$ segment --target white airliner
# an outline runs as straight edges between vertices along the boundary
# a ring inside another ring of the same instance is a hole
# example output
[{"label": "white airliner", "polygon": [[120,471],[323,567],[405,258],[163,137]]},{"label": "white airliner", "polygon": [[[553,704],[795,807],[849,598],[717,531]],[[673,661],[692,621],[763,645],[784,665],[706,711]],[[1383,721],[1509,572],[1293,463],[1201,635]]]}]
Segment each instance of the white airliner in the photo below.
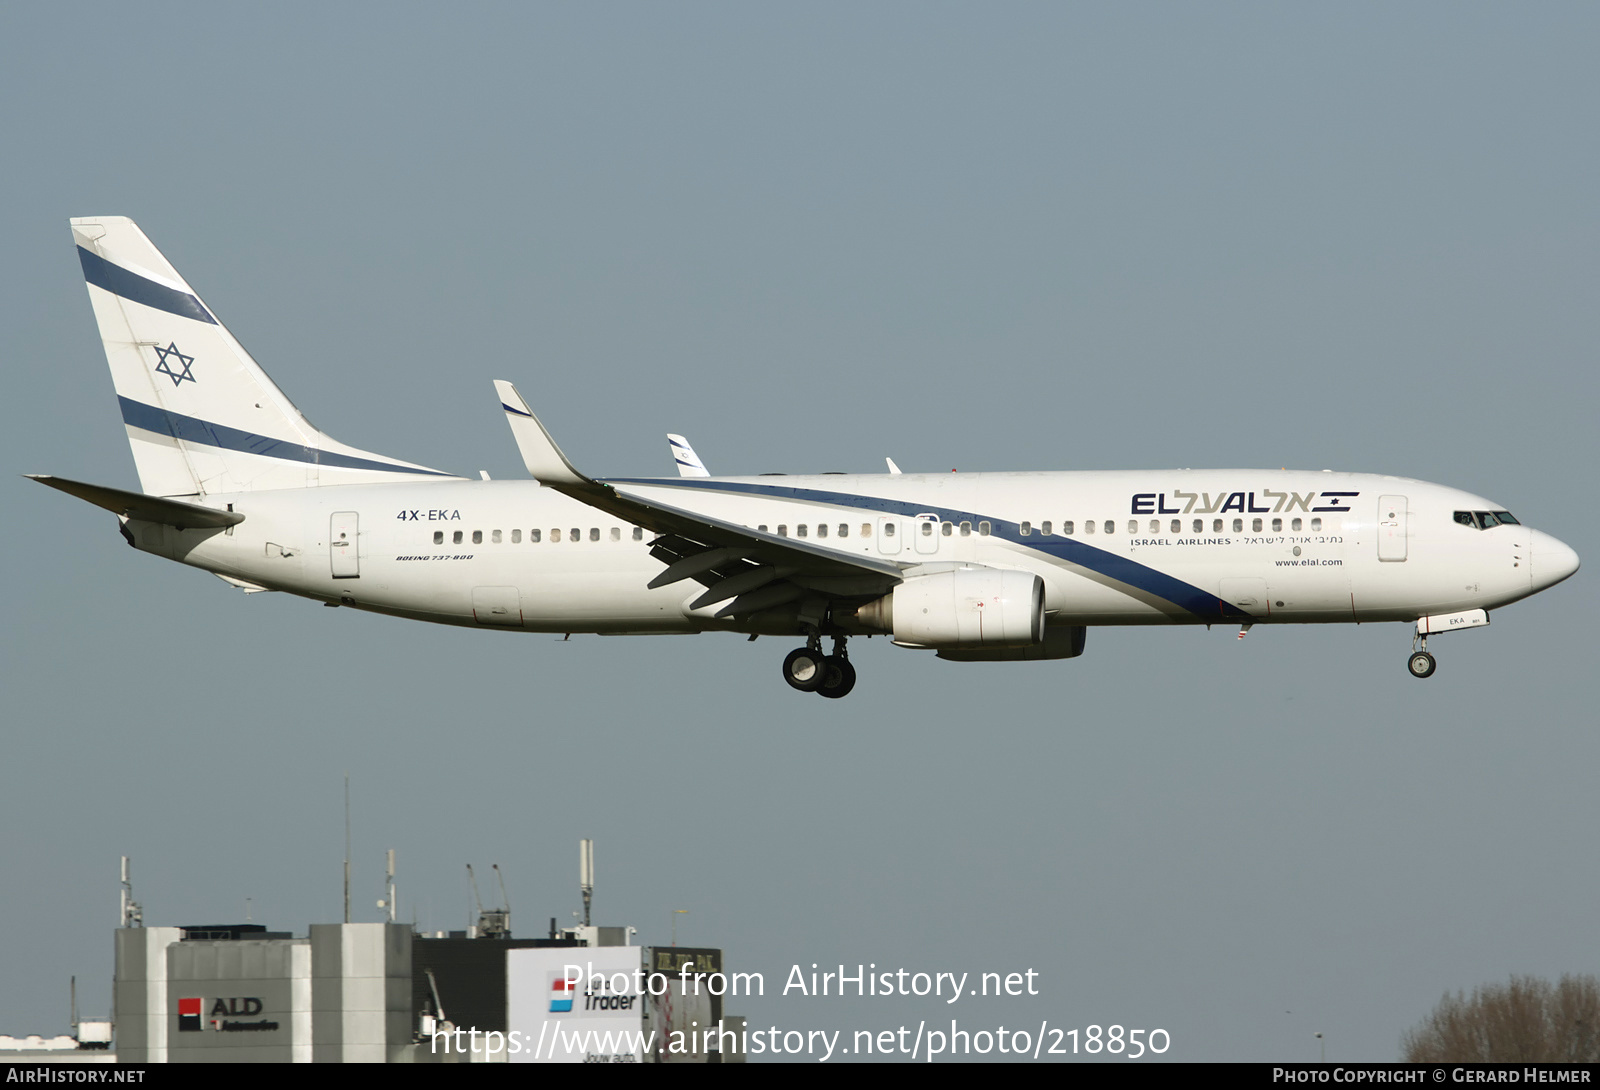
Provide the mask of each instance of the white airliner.
[{"label": "white airliner", "polygon": [[1429,636],[1488,624],[1488,612],[1556,584],[1578,570],[1578,555],[1555,537],[1520,524],[1498,503],[1455,489],[1392,476],[1262,469],[711,477],[681,436],[672,445],[687,477],[590,479],[571,465],[509,381],[494,384],[532,481],[474,480],[350,447],[313,428],[130,219],[76,218],[71,224],[144,494],[39,475],[37,480],[114,512],[134,548],[201,568],[246,591],[279,590],[338,605],[439,623],[553,633],[654,634],[718,631],[803,638],[782,666],[792,688],[840,698],[855,685],[846,638],[878,634],[954,661],[1044,660],[1081,655],[1088,626],[1150,624],[1264,624],[1395,621],[1415,624],[1409,668],[1419,678],[1434,673]]}]

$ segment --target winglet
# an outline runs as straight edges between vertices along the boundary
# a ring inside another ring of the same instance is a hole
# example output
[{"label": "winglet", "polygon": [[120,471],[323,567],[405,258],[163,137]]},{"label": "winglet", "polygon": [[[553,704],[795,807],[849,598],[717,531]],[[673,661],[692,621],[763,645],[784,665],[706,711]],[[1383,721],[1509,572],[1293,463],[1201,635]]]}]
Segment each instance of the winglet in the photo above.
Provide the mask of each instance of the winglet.
[{"label": "winglet", "polygon": [[669,433],[667,437],[669,441],[669,447],[681,477],[710,477],[710,472],[684,436]]},{"label": "winglet", "polygon": [[591,484],[591,480],[575,469],[525,402],[512,383],[504,380],[495,380],[494,384],[528,472],[542,484],[553,486]]},{"label": "winglet", "polygon": [[902,472],[892,458],[886,456],[885,460],[887,464],[890,474],[895,475],[901,475]]}]

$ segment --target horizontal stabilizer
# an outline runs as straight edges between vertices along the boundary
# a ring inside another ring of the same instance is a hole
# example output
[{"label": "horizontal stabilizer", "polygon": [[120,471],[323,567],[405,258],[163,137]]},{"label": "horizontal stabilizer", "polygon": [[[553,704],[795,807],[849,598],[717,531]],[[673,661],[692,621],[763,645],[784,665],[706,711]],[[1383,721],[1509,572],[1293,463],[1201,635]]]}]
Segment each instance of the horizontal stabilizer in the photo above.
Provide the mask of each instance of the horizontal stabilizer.
[{"label": "horizontal stabilizer", "polygon": [[26,475],[31,479],[84,500],[128,519],[172,526],[179,529],[220,528],[236,525],[244,520],[245,516],[236,512],[220,510],[171,499],[120,490],[48,475]]},{"label": "horizontal stabilizer", "polygon": [[528,472],[543,485],[583,485],[593,483],[574,468],[533,413],[511,382],[496,379],[494,384]]}]

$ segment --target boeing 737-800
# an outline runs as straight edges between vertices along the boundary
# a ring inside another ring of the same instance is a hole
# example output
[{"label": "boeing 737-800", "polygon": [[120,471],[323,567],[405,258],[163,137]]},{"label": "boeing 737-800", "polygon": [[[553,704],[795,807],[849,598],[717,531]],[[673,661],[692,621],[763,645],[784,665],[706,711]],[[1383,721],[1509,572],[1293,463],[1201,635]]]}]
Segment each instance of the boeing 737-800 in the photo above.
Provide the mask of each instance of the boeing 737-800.
[{"label": "boeing 737-800", "polygon": [[1576,552],[1552,536],[1521,524],[1501,504],[1455,489],[1394,476],[1276,470],[1207,470],[711,477],[685,440],[671,437],[685,476],[594,479],[574,468],[509,381],[494,384],[532,481],[474,480],[350,447],[313,428],[130,219],[74,218],[72,230],[140,478],[142,495],[43,475],[34,479],[114,512],[130,546],[209,571],[244,591],[278,590],[339,605],[444,624],[552,633],[655,634],[715,631],[803,638],[782,664],[792,688],[841,698],[856,682],[845,646],[850,635],[888,635],[895,644],[966,662],[1075,658],[1091,625],[1269,624],[1389,621],[1415,623],[1409,669],[1420,678],[1434,673],[1429,636],[1488,624],[1490,612],[1565,580],[1579,568]]}]

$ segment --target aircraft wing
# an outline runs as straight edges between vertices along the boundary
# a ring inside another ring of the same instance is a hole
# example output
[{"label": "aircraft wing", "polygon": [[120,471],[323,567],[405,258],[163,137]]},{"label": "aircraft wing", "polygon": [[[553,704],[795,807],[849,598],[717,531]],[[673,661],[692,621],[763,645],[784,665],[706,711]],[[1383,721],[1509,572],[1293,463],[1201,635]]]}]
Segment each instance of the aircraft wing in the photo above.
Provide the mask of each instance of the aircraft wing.
[{"label": "aircraft wing", "polygon": [[902,565],[887,560],[846,554],[810,542],[764,532],[631,493],[628,489],[587,477],[572,465],[511,383],[497,379],[496,388],[529,473],[543,485],[657,534],[651,554],[668,566],[649,585],[653,588],[691,578],[709,588],[691,606],[696,609],[726,601],[716,616],[735,616],[778,607],[811,593],[831,598],[868,598],[882,595],[902,580]]}]

